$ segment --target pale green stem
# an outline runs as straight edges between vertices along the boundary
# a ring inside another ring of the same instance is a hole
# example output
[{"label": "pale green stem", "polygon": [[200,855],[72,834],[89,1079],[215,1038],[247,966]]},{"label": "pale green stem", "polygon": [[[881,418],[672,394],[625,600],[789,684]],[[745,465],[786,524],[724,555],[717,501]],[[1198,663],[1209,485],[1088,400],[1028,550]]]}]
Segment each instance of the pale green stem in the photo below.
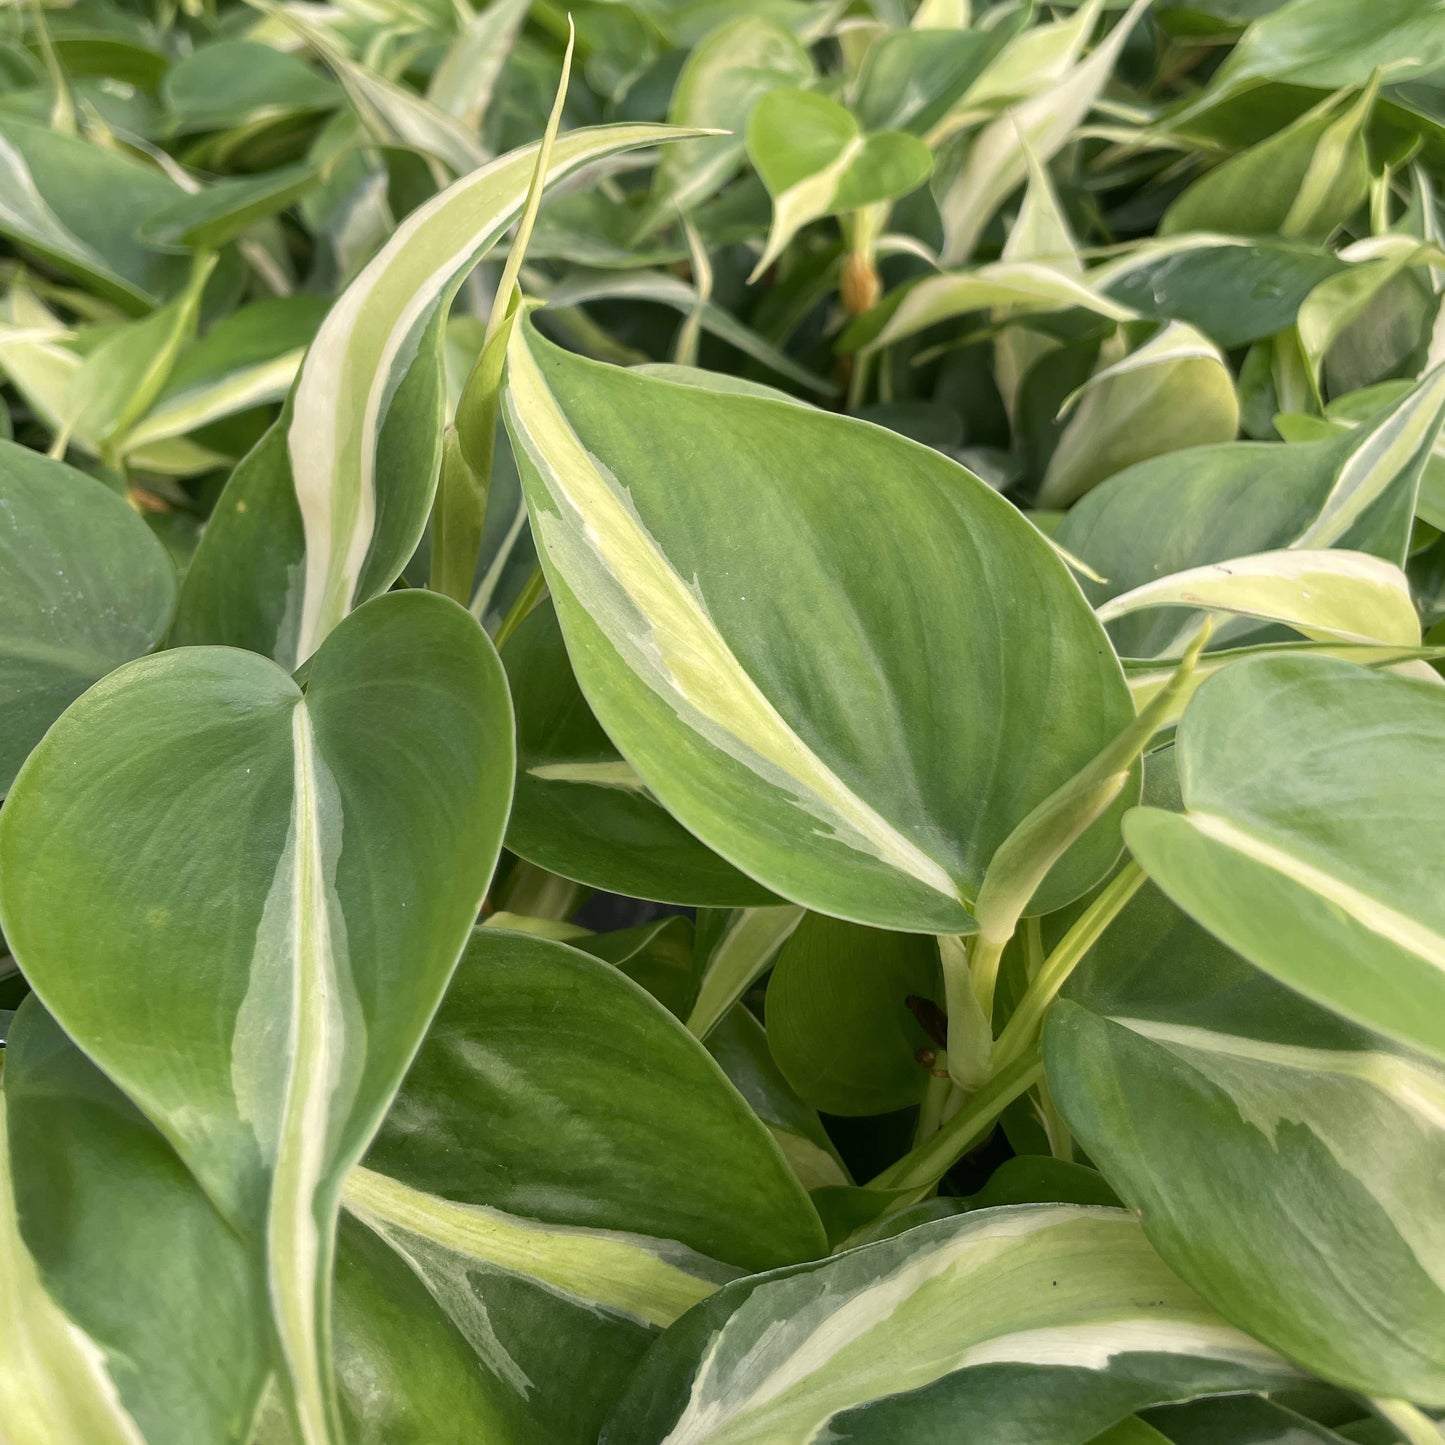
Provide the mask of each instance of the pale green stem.
[{"label": "pale green stem", "polygon": [[969,961],[972,989],[984,1019],[992,1019],[994,998],[1000,964],[1013,930],[1008,932],[1000,935],[986,936],[982,933],[975,935],[971,942],[969,953]]},{"label": "pale green stem", "polygon": [[931,1187],[971,1148],[982,1139],[1007,1107],[1043,1077],[1043,1066],[1036,1050],[998,1073],[929,1139],[870,1181],[869,1189],[894,1190]]},{"label": "pale green stem", "polygon": [[996,1071],[1005,1068],[1036,1042],[1046,1012],[1073,971],[1146,880],[1142,869],[1131,859],[1080,916],[1045,961],[1010,1019],[995,1047],[994,1064]]},{"label": "pale green stem", "polygon": [[920,1105],[919,1114],[914,1136],[914,1147],[921,1145],[937,1134],[943,1121],[944,1110],[954,1088],[947,1071],[945,1054],[940,1051],[935,1057]]},{"label": "pale green stem", "polygon": [[1399,1431],[1407,1445],[1445,1445],[1445,1434],[1440,1425],[1417,1407],[1404,1401],[1377,1397],[1368,1397],[1369,1403],[1378,1415]]}]

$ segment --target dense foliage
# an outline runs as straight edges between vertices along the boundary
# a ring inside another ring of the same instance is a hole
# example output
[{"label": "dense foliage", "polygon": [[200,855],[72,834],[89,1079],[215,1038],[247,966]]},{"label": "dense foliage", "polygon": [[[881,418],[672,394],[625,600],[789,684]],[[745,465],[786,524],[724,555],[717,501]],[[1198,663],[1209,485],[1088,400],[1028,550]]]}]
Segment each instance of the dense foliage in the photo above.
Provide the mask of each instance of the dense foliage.
[{"label": "dense foliage", "polygon": [[579,0],[572,18],[550,0],[73,2],[8,7],[0,29],[0,1430],[5,1445],[1330,1445],[1442,1445],[1445,1396],[1445,480],[1445,6],[1423,0]]}]

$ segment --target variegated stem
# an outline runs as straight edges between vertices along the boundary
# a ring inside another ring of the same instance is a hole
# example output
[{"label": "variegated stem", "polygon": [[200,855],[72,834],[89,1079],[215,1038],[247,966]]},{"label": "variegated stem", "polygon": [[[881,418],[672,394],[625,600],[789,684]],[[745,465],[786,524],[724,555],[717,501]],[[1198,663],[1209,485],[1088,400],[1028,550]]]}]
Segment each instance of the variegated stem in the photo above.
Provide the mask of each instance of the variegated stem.
[{"label": "variegated stem", "polygon": [[1371,1397],[1369,1403],[1378,1415],[1399,1431],[1406,1445],[1445,1445],[1445,1429],[1417,1408],[1405,1401]]},{"label": "variegated stem", "polygon": [[1067,932],[1047,958],[1006,1025],[995,1046],[994,1070],[1000,1072],[1036,1043],[1046,1012],[1073,971],[1147,879],[1143,871],[1132,859],[1099,894]]},{"label": "variegated stem", "polygon": [[930,1138],[868,1183],[868,1188],[887,1191],[931,1188],[965,1153],[984,1137],[1007,1106],[1043,1078],[1043,1064],[1037,1049],[1032,1049],[1008,1068],[997,1072],[992,1079]]}]

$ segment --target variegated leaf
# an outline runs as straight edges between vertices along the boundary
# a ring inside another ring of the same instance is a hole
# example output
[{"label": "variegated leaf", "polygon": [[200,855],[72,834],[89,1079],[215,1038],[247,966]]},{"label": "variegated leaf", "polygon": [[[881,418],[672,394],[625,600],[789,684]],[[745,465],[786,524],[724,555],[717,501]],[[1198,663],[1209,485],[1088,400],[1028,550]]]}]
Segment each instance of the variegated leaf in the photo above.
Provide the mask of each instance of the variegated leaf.
[{"label": "variegated leaf", "polygon": [[1214,934],[1281,982],[1358,1023],[1445,1059],[1445,915],[1436,876],[1445,806],[1445,695],[1432,683],[1397,677],[1322,657],[1265,657],[1242,662],[1209,679],[1190,704],[1178,732],[1179,771],[1185,809],[1179,814],[1140,808],[1125,821],[1125,833],[1133,854],[1168,895]]},{"label": "variegated leaf", "polygon": [[6,1347],[0,1354],[0,1436],[10,1445],[189,1445],[244,1441],[269,1367],[264,1283],[247,1251],[161,1136],[63,1034],[34,998],[23,1004],[6,1039],[0,1106],[0,1310]]},{"label": "variegated leaf", "polygon": [[[654,795],[701,840],[776,892],[821,911],[893,928],[963,932],[988,858],[1025,814],[1088,761],[1133,715],[1121,677],[1065,567],[1039,535],[992,491],[946,458],[883,431],[794,405],[643,377],[569,357],[520,325],[513,336],[504,404],[540,551],[579,682],[597,718]],[[1038,906],[1055,906],[1099,877],[1114,856],[1111,815],[1086,834],[1042,888]],[[872,507],[882,478],[892,478],[889,541],[855,528],[851,506]],[[1031,725],[1062,694],[1088,698],[1043,734]],[[946,631],[933,625],[943,608],[957,621]]]},{"label": "variegated leaf", "polygon": [[295,1425],[305,1445],[336,1440],[327,1315],[336,1201],[345,1172],[367,1146],[440,997],[479,907],[499,848],[512,782],[512,727],[504,677],[486,638],[465,611],[431,593],[411,592],[375,600],[335,633],[299,685],[269,660],[230,649],[182,649],[128,664],[70,708],[21,770],[0,820],[0,921],[30,984],[64,1026],[170,1140],[225,1218],[250,1241],[265,1267]]},{"label": "variegated leaf", "polygon": [[1050,1089],[1070,1128],[1133,1209],[1164,1258],[1228,1317],[1312,1371],[1356,1390],[1440,1405],[1445,1399],[1445,1219],[1434,1202],[1445,1161],[1445,1069],[1336,1018],[1269,980],[1192,922],[1153,888],[1146,888],[1110,927],[1051,1014],[1045,1037]]},{"label": "variegated leaf", "polygon": [[1158,608],[1185,608],[1219,612],[1287,625],[1310,639],[1385,644],[1409,648],[1420,644],[1419,619],[1405,574],[1398,567],[1363,552],[1299,548],[1241,557],[1165,576],[1108,600],[1097,613],[1106,622],[1143,610]]},{"label": "variegated leaf", "polygon": [[1159,1261],[1133,1217],[1121,1211],[1070,1206],[1019,1206],[943,1219],[813,1265],[751,1278],[726,1287],[675,1325],[652,1347],[602,1437],[605,1445],[752,1445],[786,1441],[791,1445],[839,1439],[878,1445],[899,1440],[956,1439],[960,1420],[967,1420],[970,1445],[1000,1445],[1025,1438],[1080,1445],[1136,1410],[1155,1403],[1285,1384],[1293,1372],[1277,1355],[1219,1317]]},{"label": "variegated leaf", "polygon": [[740,1273],[816,1257],[826,1248],[818,1218],[771,1138],[708,1055],[664,1009],[612,966],[557,943],[488,927],[478,930],[368,1158],[345,1183],[344,1208],[387,1245],[471,1346],[497,1413],[525,1415],[535,1439],[589,1445],[641,1353],[662,1328]]},{"label": "variegated leaf", "polygon": [[[960,171],[938,198],[946,237],[940,257],[945,265],[955,266],[969,259],[998,207],[1026,180],[1030,152],[1042,163],[1050,162],[1090,111],[1110,75],[1126,41],[1151,1],[1136,0],[1086,59],[1072,66],[1052,85],[1006,111],[973,138]],[[1016,65],[1025,75],[1036,69],[1028,32],[1023,33],[996,63],[999,72]],[[1070,31],[1059,53],[1071,61],[1083,36]],[[1076,19],[1098,15],[1098,7],[1085,5]],[[982,84],[990,82],[986,71]]]},{"label": "variegated leaf", "polygon": [[1065,405],[1070,413],[1039,488],[1039,507],[1065,507],[1109,477],[1151,457],[1183,448],[1233,440],[1239,426],[1239,409],[1232,378],[1222,354],[1204,335],[1183,323],[1172,322],[1137,350],[1099,369]]}]

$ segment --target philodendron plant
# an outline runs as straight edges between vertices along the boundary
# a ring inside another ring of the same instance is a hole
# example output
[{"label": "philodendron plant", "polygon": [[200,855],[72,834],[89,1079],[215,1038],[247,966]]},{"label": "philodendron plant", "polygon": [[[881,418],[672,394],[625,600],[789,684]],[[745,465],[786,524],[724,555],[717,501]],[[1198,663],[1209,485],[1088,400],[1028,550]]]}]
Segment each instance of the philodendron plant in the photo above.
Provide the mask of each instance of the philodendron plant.
[{"label": "philodendron plant", "polygon": [[33,1445],[1445,1445],[1445,438],[1445,9],[1417,0],[906,0],[581,0],[571,19],[547,0],[75,4],[6,9],[0,50],[0,1443]]}]

